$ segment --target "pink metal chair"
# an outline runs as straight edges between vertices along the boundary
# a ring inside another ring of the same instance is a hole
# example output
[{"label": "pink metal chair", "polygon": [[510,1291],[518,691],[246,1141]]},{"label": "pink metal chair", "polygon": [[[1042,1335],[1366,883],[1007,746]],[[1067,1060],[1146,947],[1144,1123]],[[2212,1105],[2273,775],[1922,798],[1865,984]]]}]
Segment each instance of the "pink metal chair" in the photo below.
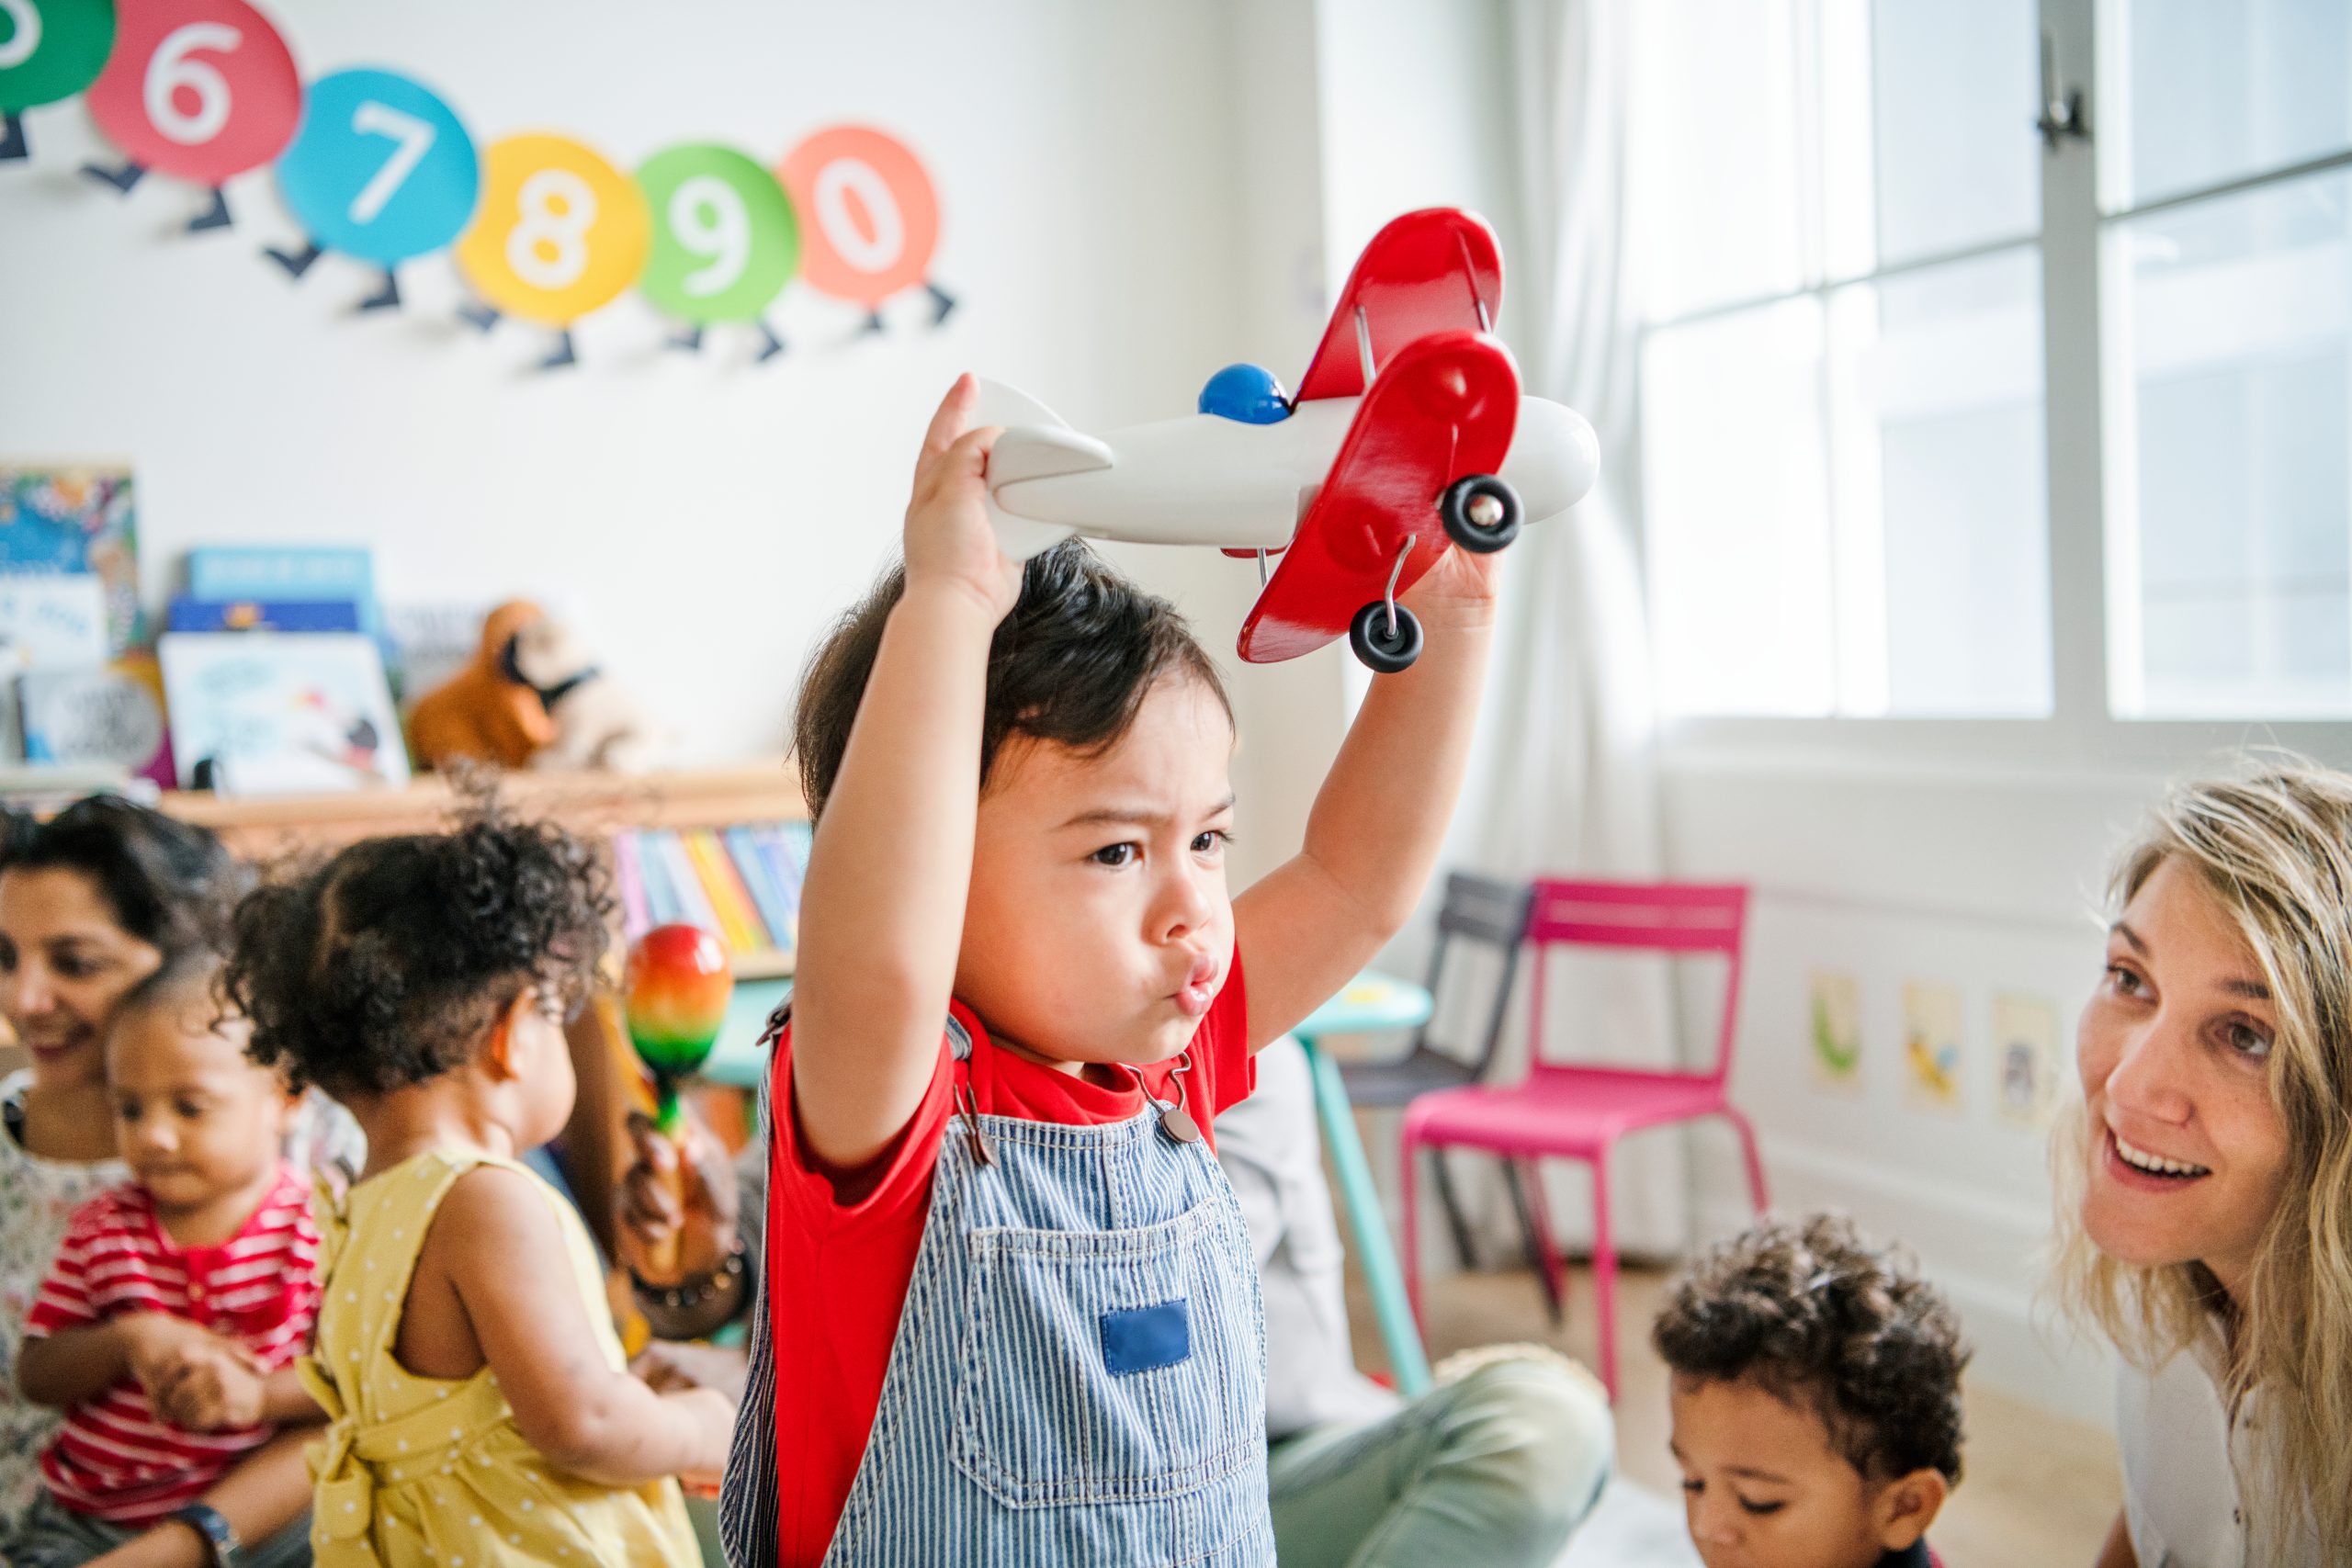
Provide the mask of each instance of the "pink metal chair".
[{"label": "pink metal chair", "polygon": [[[1525,939],[1535,946],[1530,1001],[1530,1066],[1526,1079],[1513,1086],[1471,1085],[1421,1095],[1402,1116],[1400,1174],[1406,1278],[1415,1314],[1421,1311],[1415,1174],[1420,1151],[1466,1146],[1524,1163],[1544,1269],[1556,1294],[1561,1267],[1536,1166],[1544,1158],[1574,1158],[1591,1167],[1594,1190],[1594,1268],[1601,1378],[1613,1399],[1617,1385],[1614,1301],[1615,1264],[1606,1164],[1612,1146],[1626,1133],[1715,1115],[1727,1120],[1740,1137],[1753,1203],[1760,1213],[1768,1201],[1753,1128],[1727,1099],[1748,891],[1745,886],[1549,880],[1537,881]],[[1549,949],[1562,944],[1727,958],[1729,965],[1715,1061],[1705,1073],[1551,1063],[1544,1056],[1544,985]]]}]

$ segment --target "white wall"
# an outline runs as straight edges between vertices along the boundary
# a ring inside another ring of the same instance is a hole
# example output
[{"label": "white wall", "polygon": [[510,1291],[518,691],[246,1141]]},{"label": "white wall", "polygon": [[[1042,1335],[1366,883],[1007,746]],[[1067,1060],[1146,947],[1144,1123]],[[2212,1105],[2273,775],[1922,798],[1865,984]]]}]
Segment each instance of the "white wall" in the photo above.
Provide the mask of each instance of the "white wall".
[{"label": "white wall", "polygon": [[[1017,0],[979,7],[883,0],[851,7],[716,0],[654,9],[632,0],[413,0],[396,7],[273,0],[305,76],[363,62],[406,68],[440,89],[482,142],[528,128],[575,133],[626,168],[675,140],[720,139],[773,160],[819,126],[854,118],[892,129],[925,158],[942,195],[939,280],[963,301],[944,331],[924,331],[919,300],[884,341],[853,341],[855,315],[795,289],[777,312],[792,353],[759,370],[741,343],[699,360],[659,348],[669,329],[632,294],[582,324],[576,370],[530,374],[545,338],[512,321],[485,342],[450,318],[459,290],[446,255],[405,268],[406,311],[355,319],[368,276],[332,258],[294,287],[257,252],[297,238],[265,174],[233,184],[234,231],[190,238],[175,231],[199,202],[189,187],[157,177],[123,200],[74,173],[84,157],[107,155],[78,101],[30,113],[35,161],[0,171],[0,457],[129,457],[138,469],[144,588],[160,604],[188,545],[237,540],[371,542],[388,600],[438,603],[548,596],[589,625],[611,669],[673,719],[693,760],[779,752],[804,649],[893,548],[913,446],[938,394],[967,366],[1024,385],[1081,426],[1182,412],[1216,366],[1262,353],[1247,332],[1238,230],[1245,180],[1315,180],[1312,141],[1238,141],[1234,7]],[[1252,576],[1243,564],[1131,552],[1129,562],[1199,613],[1209,641],[1227,645],[1239,617],[1223,579]],[[1258,91],[1312,103],[1307,56],[1257,59]]]}]

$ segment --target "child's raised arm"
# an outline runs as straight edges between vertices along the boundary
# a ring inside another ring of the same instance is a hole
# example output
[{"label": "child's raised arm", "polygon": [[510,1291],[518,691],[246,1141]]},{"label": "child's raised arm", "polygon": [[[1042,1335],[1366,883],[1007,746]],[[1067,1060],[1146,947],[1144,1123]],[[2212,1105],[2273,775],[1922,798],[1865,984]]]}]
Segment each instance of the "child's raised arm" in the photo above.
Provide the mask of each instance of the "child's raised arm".
[{"label": "child's raised arm", "polygon": [[985,513],[984,471],[994,429],[966,430],[977,389],[967,376],[953,387],[926,434],[905,524],[905,592],[888,620],[833,787],[821,809],[804,883],[802,931],[793,998],[791,1093],[808,1147],[828,1165],[850,1168],[873,1159],[913,1116],[935,1070],[955,976],[972,864],[989,648],[996,626],[1016,601],[1022,570],[1000,553]]},{"label": "child's raised arm", "polygon": [[431,1261],[447,1276],[525,1438],[557,1467],[607,1486],[631,1486],[668,1475],[714,1483],[723,1471],[734,1415],[732,1402],[708,1389],[658,1395],[638,1378],[609,1364],[582,1302],[562,1232],[545,1195],[525,1176],[494,1167],[480,1167],[456,1180],[435,1214],[419,1272]]},{"label": "child's raised arm", "polygon": [[1464,777],[1493,637],[1496,558],[1452,548],[1405,599],[1425,626],[1425,650],[1409,670],[1376,677],[1315,801],[1301,852],[1235,899],[1235,930],[1248,981],[1248,1036],[1252,1051],[1287,1032],[1361,970],[1408,919],[1433,869]]}]

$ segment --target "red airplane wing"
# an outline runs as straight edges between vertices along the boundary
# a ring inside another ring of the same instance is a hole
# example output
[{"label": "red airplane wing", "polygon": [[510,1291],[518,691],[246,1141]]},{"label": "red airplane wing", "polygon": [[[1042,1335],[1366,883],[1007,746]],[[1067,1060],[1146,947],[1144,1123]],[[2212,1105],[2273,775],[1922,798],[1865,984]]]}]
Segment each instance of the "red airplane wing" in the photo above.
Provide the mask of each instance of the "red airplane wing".
[{"label": "red airplane wing", "polygon": [[1295,401],[1361,395],[1364,391],[1363,347],[1368,342],[1372,361],[1381,371],[1407,344],[1432,333],[1453,331],[1492,331],[1500,308],[1500,253],[1494,232],[1483,220],[1457,209],[1431,209],[1408,213],[1393,220],[1378,232],[1356,262],[1320,344],[1297,388]]},{"label": "red airplane wing", "polygon": [[1241,628],[1238,648],[1244,661],[1273,662],[1299,656],[1342,636],[1362,606],[1383,598],[1406,538],[1414,540],[1396,585],[1400,594],[1436,563],[1450,543],[1438,513],[1439,495],[1457,478],[1498,472],[1510,450],[1520,404],[1520,379],[1510,355],[1498,341],[1481,333],[1456,331],[1419,338],[1385,362],[1358,411],[1323,485]]}]

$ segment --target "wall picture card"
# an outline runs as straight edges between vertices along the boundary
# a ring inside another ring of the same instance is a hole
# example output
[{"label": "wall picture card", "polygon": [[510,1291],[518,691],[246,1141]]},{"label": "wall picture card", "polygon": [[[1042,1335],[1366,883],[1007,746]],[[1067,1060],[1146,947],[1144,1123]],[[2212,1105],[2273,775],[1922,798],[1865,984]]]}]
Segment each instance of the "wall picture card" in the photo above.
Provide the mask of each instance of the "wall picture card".
[{"label": "wall picture card", "polygon": [[1862,1091],[1865,1080],[1859,986],[1853,974],[1840,971],[1815,971],[1810,976],[1808,991],[1810,1060],[1815,1085],[1829,1092],[1858,1097]]},{"label": "wall picture card", "polygon": [[561,329],[613,300],[638,277],[650,247],[651,225],[640,188],[592,148],[560,134],[527,133],[494,141],[481,152],[481,195],[473,222],[458,243],[453,254],[468,280],[488,303],[507,315]]},{"label": "wall picture card", "polygon": [[1964,1049],[1963,1001],[1959,988],[1944,983],[1907,982],[1903,988],[1905,1102],[1916,1109],[1957,1114],[1966,1103],[1961,1069]]},{"label": "wall picture card", "polygon": [[134,487],[128,467],[98,464],[0,465],[0,572],[28,574],[93,574],[101,583],[105,600],[108,650],[118,654],[128,650],[141,637]]},{"label": "wall picture card", "polygon": [[687,143],[658,152],[636,172],[652,221],[652,240],[639,288],[658,309],[678,320],[697,324],[756,321],[798,270],[801,258],[800,227],[793,205],[771,173],[743,152],[715,143]]},{"label": "wall picture card", "polygon": [[104,70],[87,91],[86,103],[99,128],[130,161],[119,170],[90,166],[88,172],[126,193],[150,170],[195,182],[214,190],[212,209],[189,225],[193,229],[224,228],[231,220],[219,188],[232,176],[272,162],[291,141],[300,117],[303,90],[288,43],[265,17],[243,0],[140,0],[119,16],[115,45]]},{"label": "wall picture card", "polygon": [[2048,1127],[2057,1104],[2067,1066],[2061,1049],[2058,1008],[2045,998],[2013,995],[1996,996],[1993,1006],[1995,1094],[1996,1107],[2003,1119],[2026,1130],[2040,1131]]},{"label": "wall picture card", "polygon": [[453,109],[435,91],[409,76],[376,68],[339,71],[310,84],[299,132],[275,168],[280,195],[316,246],[386,267],[442,249],[456,240],[473,215],[481,185],[480,162],[472,138]]}]

